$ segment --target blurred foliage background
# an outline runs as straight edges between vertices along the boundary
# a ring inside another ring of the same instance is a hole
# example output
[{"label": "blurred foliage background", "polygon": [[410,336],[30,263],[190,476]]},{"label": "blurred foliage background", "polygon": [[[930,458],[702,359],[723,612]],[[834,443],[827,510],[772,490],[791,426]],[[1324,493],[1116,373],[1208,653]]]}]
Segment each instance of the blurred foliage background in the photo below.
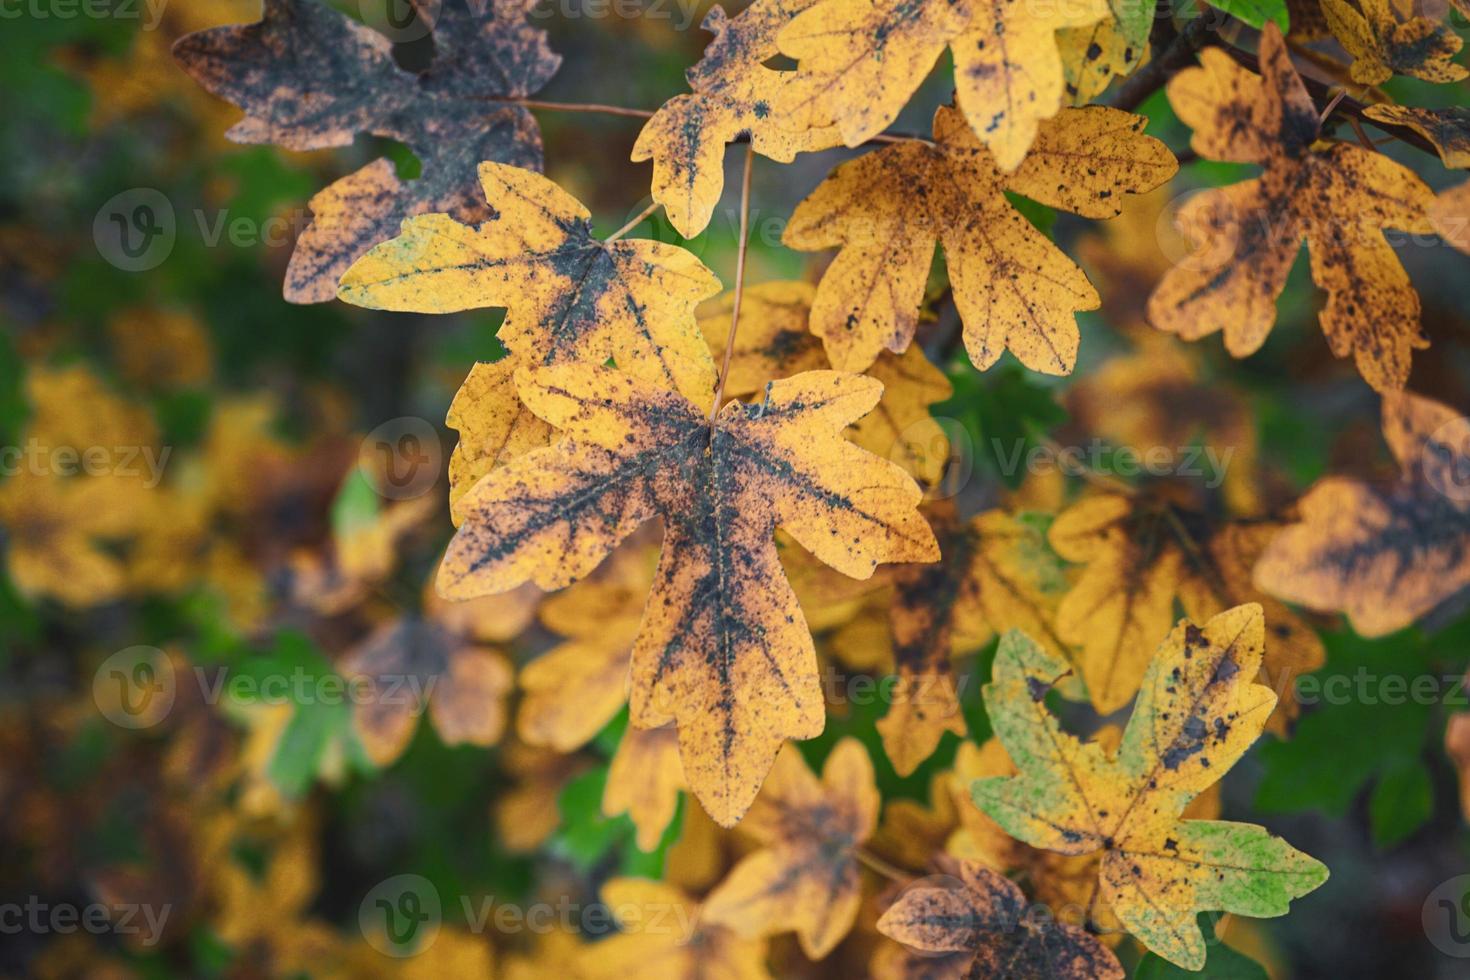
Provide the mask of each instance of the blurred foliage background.
[{"label": "blurred foliage background", "polygon": [[[281,300],[282,273],[314,190],[386,152],[409,174],[417,162],[399,146],[363,139],[348,150],[303,154],[224,141],[237,112],[201,91],[169,59],[171,41],[195,29],[257,18],[255,0],[173,0],[150,29],[146,5],[119,2],[108,16],[9,15],[0,27],[0,160],[0,444],[127,447],[160,462],[157,474],[69,477],[18,471],[0,483],[5,558],[0,578],[0,905],[166,904],[173,910],[153,944],[132,933],[19,929],[0,942],[0,973],[10,976],[359,976],[428,968],[381,955],[359,930],[358,907],[377,884],[403,872],[424,875],[444,898],[446,923],[459,918],[459,896],[595,903],[600,883],[617,874],[662,876],[696,893],[710,885],[744,843],[714,828],[688,798],[655,849],[640,850],[628,817],[604,818],[598,802],[626,719],[619,717],[584,749],[563,755],[504,738],[496,748],[447,747],[426,723],[398,759],[379,767],[362,748],[345,705],[277,700],[244,683],[208,705],[182,683],[168,716],[138,729],[115,724],[104,704],[107,658],[140,645],[162,650],[176,674],[223,669],[230,678],[301,677],[316,685],[386,626],[450,621],[425,592],[450,530],[442,476],[421,499],[383,499],[360,464],[365,434],[398,418],[427,420],[441,443],[431,455],[442,468],[454,439],[441,420],[472,362],[497,357],[498,312],[427,318]],[[1422,703],[1361,699],[1309,707],[1289,742],[1266,738],[1226,782],[1225,815],[1249,813],[1331,866],[1332,879],[1280,921],[1240,925],[1231,938],[1281,977],[1465,976],[1425,939],[1422,902],[1438,883],[1470,870],[1455,772],[1440,746],[1451,702]],[[956,421],[972,500],[994,500],[1018,482],[999,456],[1015,442],[1128,440],[1113,423],[1132,388],[1125,370],[1111,389],[1085,380],[1137,353],[1144,296],[1170,256],[1169,203],[1191,189],[1237,180],[1243,168],[1198,161],[1107,228],[1027,204],[1027,215],[1087,265],[1106,303],[1082,319],[1083,352],[1073,379],[1029,376],[1011,359],[980,376],[961,358],[949,367],[957,394],[934,413]],[[1244,494],[1266,512],[1326,472],[1391,473],[1378,431],[1377,398],[1322,342],[1305,261],[1298,263],[1265,350],[1231,363],[1214,337],[1187,350],[1195,382],[1158,394],[1160,411],[1226,415],[1252,458]],[[591,15],[574,0],[557,0],[542,21],[565,65],[540,98],[652,108],[684,89],[682,73],[703,51],[702,12],[648,0],[644,16]],[[637,119],[539,111],[549,176],[591,207],[604,234],[647,206],[649,167],[628,162]],[[1411,388],[1462,409],[1470,405],[1470,275],[1448,248],[1399,249],[1424,299],[1431,351],[1416,358]],[[1443,621],[1370,643],[1327,618],[1328,677],[1436,676],[1443,695],[1470,661],[1470,618],[1446,614]],[[780,247],[781,223],[845,151],[755,165],[749,282],[815,276],[814,258]],[[610,930],[470,932],[461,921],[436,970],[570,976],[573,949]],[[99,252],[93,226],[109,200],[156,190],[173,214],[174,245],[156,268],[130,273]],[[887,804],[928,800],[930,777],[953,764],[955,739],[907,779],[889,769],[872,727],[882,708],[853,706],[801,750],[814,762],[847,733],[870,746]],[[469,629],[524,662],[555,640],[530,620],[534,596],[490,608]],[[692,250],[730,282],[736,247],[738,178]],[[813,966],[784,938],[775,951],[788,976],[859,974],[857,950]],[[1470,89],[1395,80],[1390,86],[1415,105],[1466,104]],[[898,126],[917,133],[948,94],[943,66]],[[1154,132],[1179,152],[1189,139],[1160,94],[1143,106]],[[977,658],[965,700],[973,740],[989,732],[978,697],[990,652]],[[1452,182],[1437,161],[1391,150],[1438,189]],[[657,216],[636,234],[680,240]]]}]

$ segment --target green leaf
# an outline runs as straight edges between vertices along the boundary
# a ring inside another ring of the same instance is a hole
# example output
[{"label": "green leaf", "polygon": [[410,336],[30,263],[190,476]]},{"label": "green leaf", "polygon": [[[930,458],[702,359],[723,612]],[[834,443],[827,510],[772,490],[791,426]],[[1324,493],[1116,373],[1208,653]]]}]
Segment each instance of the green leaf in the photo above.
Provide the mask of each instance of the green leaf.
[{"label": "green leaf", "polygon": [[611,819],[603,816],[601,807],[608,771],[605,765],[578,776],[567,783],[559,797],[558,806],[562,816],[561,826],[551,843],[552,849],[584,872],[597,864],[620,840],[633,832],[632,822],[625,814]]},{"label": "green leaf", "polygon": [[1039,438],[1067,420],[1068,413],[1056,400],[1050,387],[1037,382],[1031,374],[1014,364],[1005,364],[981,375],[968,368],[950,376],[956,392],[949,400],[933,407],[933,415],[957,417],[965,423],[966,430],[977,434],[973,453],[975,464],[998,476],[1011,488],[1018,487],[1026,479],[1028,455],[1039,445]]},{"label": "green leaf", "polygon": [[1410,757],[1399,767],[1386,772],[1376,783],[1369,801],[1369,813],[1374,842],[1379,848],[1388,848],[1403,841],[1427,822],[1433,812],[1433,788],[1429,775],[1417,758]]},{"label": "green leaf", "polygon": [[[1216,937],[1210,945],[1207,962],[1200,971],[1187,971],[1152,953],[1146,954],[1140,961],[1133,974],[1133,980],[1230,980],[1268,980],[1268,974],[1262,966],[1248,957],[1226,945]],[[1216,932],[1205,923],[1209,916],[1200,916],[1201,930],[1207,935],[1214,936]]]},{"label": "green leaf", "polygon": [[332,504],[331,521],[334,538],[339,542],[351,536],[354,532],[371,525],[378,517],[382,508],[382,502],[372,485],[358,467],[354,467],[344,479]]},{"label": "green leaf", "polygon": [[1255,29],[1262,29],[1267,21],[1274,21],[1284,34],[1289,30],[1289,14],[1285,0],[1206,0],[1210,5],[1237,18]]},{"label": "green leaf", "polygon": [[1369,782],[1403,765],[1403,760],[1420,758],[1432,716],[1432,707],[1413,695],[1414,683],[1426,676],[1424,658],[1413,636],[1407,633],[1372,642],[1346,632],[1322,636],[1329,655],[1325,668],[1298,680],[1298,693],[1306,711],[1288,741],[1268,743],[1261,748],[1260,759],[1265,769],[1254,804],[1266,814],[1317,810],[1341,817]]}]

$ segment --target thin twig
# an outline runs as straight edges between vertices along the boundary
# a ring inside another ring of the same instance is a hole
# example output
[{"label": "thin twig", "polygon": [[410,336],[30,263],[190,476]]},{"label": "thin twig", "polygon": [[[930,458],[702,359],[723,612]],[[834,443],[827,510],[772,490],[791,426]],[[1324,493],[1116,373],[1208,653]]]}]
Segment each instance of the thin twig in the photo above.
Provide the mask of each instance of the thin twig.
[{"label": "thin twig", "polygon": [[654,213],[660,206],[659,201],[653,201],[639,214],[621,228],[605,238],[604,242],[610,243],[619,239],[632,230],[644,220]]},{"label": "thin twig", "polygon": [[[596,103],[577,103],[518,98],[485,97],[480,100],[499,104],[539,110],[578,113],[601,114],[644,119],[648,119],[655,115],[655,110],[650,110]],[[886,144],[912,142],[934,145],[932,140],[921,135],[898,131],[885,131],[865,140],[864,144]],[[749,133],[741,133],[730,141],[734,143],[748,143],[751,139]]]},{"label": "thin twig", "polygon": [[1197,52],[1209,42],[1214,20],[1208,16],[1200,16],[1188,22],[1182,32],[1176,32],[1168,18],[1161,17],[1155,22],[1150,41],[1156,56],[1120,87],[1112,103],[1113,107],[1130,111],[1136,108],[1167,83],[1175,74],[1195,63]]},{"label": "thin twig", "polygon": [[[1370,106],[1346,94],[1344,89],[1344,94],[1335,108],[1338,113],[1365,122],[1403,142],[1438,158],[1438,150],[1425,138],[1408,128],[1376,120],[1366,115],[1366,111]],[[1254,54],[1227,44],[1217,46],[1239,64],[1258,75],[1261,71],[1258,57]],[[1299,77],[1315,102],[1332,99],[1332,88],[1319,80],[1299,73]]]},{"label": "thin twig", "polygon": [[1346,89],[1342,89],[1336,94],[1321,112],[1319,118],[1319,127],[1325,124],[1337,107],[1346,97],[1348,93]]},{"label": "thin twig", "polygon": [[[1138,492],[1136,488],[1113,476],[1094,469],[1079,458],[1076,475],[1088,483],[1100,489],[1130,497],[1136,496]],[[1066,452],[1066,448],[1048,436],[1039,436],[1036,441],[1056,458],[1061,459]]]},{"label": "thin twig", "polygon": [[751,180],[754,154],[753,145],[747,144],[745,156],[741,188],[739,231],[735,277],[733,291],[731,322],[727,337],[721,366],[709,418],[712,439],[716,420],[720,408],[732,358],[739,322],[739,318],[744,282],[745,265],[748,242],[748,229]]},{"label": "thin twig", "polygon": [[913,881],[914,877],[896,866],[879,857],[862,847],[856,847],[853,854],[861,864],[862,863],[880,875],[900,884],[906,884]]},{"label": "thin twig", "polygon": [[579,112],[612,115],[647,119],[654,115],[654,111],[595,103],[574,103],[527,99],[522,98],[508,99],[495,98],[490,100],[504,104],[550,111]]},{"label": "thin twig", "polygon": [[[1350,125],[1358,139],[1366,149],[1375,150],[1377,145],[1367,134],[1363,127],[1361,122],[1355,117],[1349,116],[1348,119]],[[1391,137],[1383,142],[1391,141]]]}]

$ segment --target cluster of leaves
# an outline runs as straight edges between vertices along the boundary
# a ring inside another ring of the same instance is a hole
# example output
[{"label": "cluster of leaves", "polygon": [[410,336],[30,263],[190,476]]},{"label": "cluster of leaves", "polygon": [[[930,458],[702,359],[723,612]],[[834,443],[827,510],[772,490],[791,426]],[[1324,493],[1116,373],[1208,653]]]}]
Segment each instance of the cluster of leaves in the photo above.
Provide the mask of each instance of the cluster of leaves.
[{"label": "cluster of leaves", "polygon": [[[265,0],[258,23],[171,20],[176,64],[244,114],[229,139],[298,151],[348,147],[365,135],[397,146],[317,193],[284,270],[286,301],[502,322],[445,359],[458,393],[437,403],[458,438],[439,493],[385,501],[382,461],[359,451],[360,394],[325,385],[281,400],[229,393],[212,323],[151,300],[105,316],[111,348],[98,369],[39,327],[16,350],[34,361],[12,385],[16,445],[184,448],[161,475],[22,473],[0,482],[7,612],[40,644],[52,617],[125,615],[133,638],[162,646],[149,671],[254,683],[179,687],[176,703],[115,753],[86,762],[92,785],[147,771],[141,854],[82,862],[78,876],[110,901],[181,904],[164,946],[206,974],[770,977],[815,968],[844,976],[1152,977],[1176,969],[1259,976],[1278,956],[1256,926],[1326,883],[1328,867],[1259,825],[1263,816],[1315,808],[1341,816],[1371,783],[1369,826],[1380,844],[1403,842],[1431,818],[1437,792],[1422,757],[1437,732],[1470,788],[1470,724],[1420,707],[1385,726],[1354,706],[1304,707],[1296,681],[1345,674],[1380,636],[1422,664],[1465,666],[1433,629],[1457,618],[1470,583],[1470,425],[1462,380],[1425,377],[1433,294],[1420,295],[1385,233],[1423,235],[1470,252],[1470,183],[1436,193],[1396,148],[1455,169],[1469,165],[1466,111],[1397,103],[1390,78],[1457,86],[1459,38],[1447,24],[1382,3],[1307,2],[1320,24],[1267,2],[1181,16],[1144,5],[756,0],[733,17],[714,7],[702,24],[714,36],[679,93],[645,116],[630,161],[652,161],[651,206],[623,229],[598,235],[591,192],[545,175],[537,94],[562,65],[524,0],[414,0],[415,44],[399,43],[322,0]],[[578,893],[613,910],[607,927],[480,935],[456,922],[400,960],[355,916],[360,882],[331,874],[330,821],[388,836],[457,897],[506,886],[529,902]],[[66,822],[46,824],[83,794],[44,773],[53,742],[80,753],[121,710],[102,684],[92,710],[0,726],[16,763],[0,797],[25,796],[4,834],[73,868]],[[752,163],[867,145],[794,206],[780,240],[792,252],[833,253],[806,278],[746,282]],[[1239,368],[1196,341],[1220,331],[1231,359],[1296,342],[1292,268],[1305,241],[1328,351],[1358,375],[1319,365],[1287,376],[1268,352]],[[1373,396],[1395,468],[1289,459],[1366,402]],[[724,192],[725,149],[740,141],[745,162],[730,290],[691,241],[709,229]],[[1088,439],[1164,460],[1145,476],[1094,462],[1019,478],[1019,460]],[[1266,733],[1255,813],[1232,822],[1220,782]],[[925,137],[888,130],[907,107],[934,108],[922,85],[947,48],[955,71]],[[157,953],[57,945],[44,953],[55,973],[77,960],[127,970]],[[355,685],[353,700],[262,696],[281,677]],[[1392,729],[1329,780],[1312,774],[1341,738]],[[118,66],[80,43],[69,50],[100,91]],[[1338,395],[1310,414],[1280,392],[1297,381]],[[1212,479],[1191,475],[1192,448],[1229,450]],[[1167,187],[1180,176],[1207,187],[1170,215]],[[660,207],[680,242],[636,235]],[[403,336],[406,317],[339,313]],[[433,801],[405,819],[384,800]],[[682,928],[654,927],[650,912],[673,909]],[[855,679],[881,679],[876,699],[855,696]]]}]

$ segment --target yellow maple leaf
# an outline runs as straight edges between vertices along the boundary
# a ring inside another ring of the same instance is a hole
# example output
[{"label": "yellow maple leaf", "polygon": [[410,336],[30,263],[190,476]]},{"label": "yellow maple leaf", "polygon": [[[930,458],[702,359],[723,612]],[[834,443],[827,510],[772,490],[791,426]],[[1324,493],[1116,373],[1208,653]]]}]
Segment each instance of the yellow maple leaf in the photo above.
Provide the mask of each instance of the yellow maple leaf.
[{"label": "yellow maple leaf", "polygon": [[451,463],[452,497],[457,504],[466,489],[498,463],[543,444],[551,432],[516,402],[513,377],[517,368],[580,361],[602,363],[614,358],[621,370],[680,392],[696,402],[713,397],[716,369],[694,319],[696,304],[719,291],[719,281],[692,253],[671,244],[633,238],[605,243],[593,237],[588,209],[540,174],[495,163],[483,163],[478,173],[495,215],[477,226],[464,225],[445,214],[424,215],[404,221],[402,235],[372,248],[342,277],[340,295],[344,301],[371,308],[437,313],[505,306],[508,314],[497,336],[511,353],[501,362],[476,366],[450,410],[449,423],[461,432],[461,443]]},{"label": "yellow maple leaf", "polygon": [[[884,384],[883,395],[875,409],[851,425],[848,437],[857,445],[900,465],[927,487],[939,483],[950,455],[950,442],[943,428],[931,417],[930,406],[949,398],[954,390],[945,375],[929,361],[922,350],[912,346],[900,356],[882,352],[864,373]],[[730,398],[758,394],[767,381],[830,366],[820,341],[810,332],[809,317],[816,290],[809,282],[777,281],[747,287],[743,292],[740,318],[724,391]],[[725,294],[700,308],[699,324],[715,358],[721,358],[730,326],[732,294]]]},{"label": "yellow maple leaf", "polygon": [[1276,303],[1304,239],[1308,242],[1313,279],[1329,296],[1320,321],[1334,356],[1353,355],[1361,375],[1378,391],[1401,389],[1409,375],[1412,350],[1429,346],[1420,331],[1420,299],[1381,230],[1387,228],[1427,234],[1432,193],[1412,172],[1383,155],[1345,142],[1318,146],[1319,115],[1290,60],[1280,30],[1269,22],[1262,35],[1260,59],[1264,77],[1255,76],[1218,49],[1201,51],[1202,67],[1185,70],[1169,81],[1168,98],[1181,119],[1193,128],[1192,147],[1204,158],[1262,165],[1261,177],[1201,193],[1180,210],[1177,221],[1198,249],[1166,275],[1149,300],[1148,315],[1152,325],[1191,341],[1223,329],[1227,349],[1234,357],[1245,357],[1260,348],[1276,319]]},{"label": "yellow maple leaf", "polygon": [[897,682],[889,695],[890,710],[876,723],[889,758],[899,775],[908,775],[935,751],[945,730],[962,737],[966,730],[951,662],[952,655],[978,649],[998,632],[1017,627],[1051,639],[1059,650],[1064,649],[1051,626],[1067,584],[1059,560],[1048,552],[1041,530],[1003,511],[992,510],[960,524],[951,507],[931,508],[931,523],[940,542],[941,561],[933,564],[900,566],[894,570],[894,596],[887,618]]},{"label": "yellow maple leaf", "polygon": [[[1081,500],[1057,516],[1049,531],[1050,542],[1061,557],[1086,565],[1057,610],[1057,634],[1082,650],[1077,662],[1093,706],[1104,715],[1123,707],[1135,694],[1149,664],[1150,651],[1163,639],[1173,621],[1176,596],[1190,617],[1201,620],[1238,605],[1252,602],[1264,608],[1270,624],[1262,679],[1278,692],[1292,692],[1296,678],[1323,665],[1326,653],[1316,633],[1296,615],[1253,585],[1250,571],[1275,529],[1269,524],[1221,523],[1181,506],[1164,495],[1101,494]],[[1298,711],[1294,699],[1287,699],[1270,721],[1277,731]]]},{"label": "yellow maple leaf", "polygon": [[631,708],[633,724],[652,728],[676,717],[685,772],[692,790],[716,821],[729,827],[745,812],[784,739],[813,737],[823,729],[824,711],[811,638],[779,561],[772,534],[778,524],[822,561],[855,578],[867,578],[880,562],[933,560],[938,555],[933,535],[916,509],[921,491],[901,469],[841,440],[841,430],[876,404],[881,392],[877,381],[833,372],[810,372],[774,383],[761,404],[729,403],[711,423],[705,407],[624,374],[589,364],[569,364],[520,374],[520,397],[531,409],[564,432],[563,442],[521,457],[484,477],[464,499],[466,518],[445,556],[438,587],[448,598],[467,598],[512,588],[529,579],[546,589],[563,587],[593,570],[618,543],[655,515],[664,519],[661,560],[633,651]]},{"label": "yellow maple leaf", "polygon": [[813,961],[824,957],[852,927],[861,901],[861,875],[855,851],[875,830],[880,802],[873,769],[865,749],[855,738],[844,738],[831,750],[819,781],[792,745],[783,750],[741,828],[765,846],[742,860],[708,898],[703,910],[706,920],[751,938],[795,930],[803,952]]},{"label": "yellow maple leaf", "polygon": [[887,128],[948,46],[954,55],[956,100],[974,134],[990,148],[1000,170],[1008,172],[1019,166],[1043,121],[1055,115],[1063,103],[1065,79],[1054,33],[1060,29],[1088,25],[1110,14],[1106,0],[1068,0],[1039,9],[1017,0],[974,0],[919,2],[904,0],[823,0],[796,17],[777,37],[781,51],[799,61],[797,74],[790,84],[796,92],[795,106],[831,117],[848,146],[858,145]]},{"label": "yellow maple leaf", "polygon": [[1364,111],[1364,115],[1379,122],[1407,127],[1421,134],[1433,144],[1447,168],[1470,168],[1470,108],[1459,106],[1434,109],[1381,104],[1370,106]]},{"label": "yellow maple leaf", "polygon": [[652,199],[663,205],[671,223],[683,238],[693,238],[707,226],[723,190],[725,146],[738,135],[747,134],[753,150],[771,159],[789,164],[798,152],[814,151],[838,145],[841,139],[833,128],[803,124],[795,107],[789,106],[789,73],[764,66],[777,54],[776,33],[816,0],[755,0],[732,19],[718,6],[712,7],[700,27],[716,35],[701,60],[685,72],[692,92],[669,99],[642,128],[631,154],[634,161],[654,160]]},{"label": "yellow maple leaf", "polygon": [[650,730],[628,726],[610,763],[601,807],[607,818],[627,813],[636,828],[635,840],[639,850],[653,852],[675,815],[680,791],[686,787],[679,756],[677,733],[672,725]]},{"label": "yellow maple leaf", "polygon": [[1358,634],[1373,637],[1389,634],[1424,616],[1470,582],[1470,420],[1449,407],[1413,394],[1385,396],[1382,415],[1384,436],[1403,473],[1399,482],[1379,487],[1356,479],[1329,476],[1315,484],[1297,504],[1299,519],[1276,534],[1255,567],[1255,584],[1273,595],[1317,609],[1346,612]]},{"label": "yellow maple leaf", "polygon": [[635,976],[654,976],[671,980],[696,980],[707,977],[723,980],[770,980],[765,964],[767,943],[761,938],[745,938],[706,919],[698,902],[680,889],[660,881],[625,877],[609,879],[601,888],[602,899],[619,923],[620,933],[586,948],[579,959],[579,977],[588,980],[615,980]]},{"label": "yellow maple leaf", "polygon": [[1351,68],[1351,79],[1363,85],[1380,85],[1398,73],[1434,82],[1455,82],[1467,77],[1466,69],[1449,61],[1461,50],[1462,42],[1450,27],[1423,16],[1412,16],[1413,3],[1401,4],[1391,0],[1321,0],[1321,9],[1331,32],[1354,58]]},{"label": "yellow maple leaf", "polygon": [[497,649],[471,644],[435,623],[405,618],[380,626],[341,663],[342,674],[364,687],[353,703],[353,724],[369,757],[379,766],[389,765],[401,755],[411,740],[421,714],[426,711],[443,744],[493,745],[501,738],[507,719],[505,700],[513,684],[513,671],[506,655]]},{"label": "yellow maple leaf", "polygon": [[1259,826],[1183,817],[1189,802],[1218,781],[1256,740],[1276,700],[1270,689],[1252,682],[1261,665],[1265,621],[1259,606],[1245,605],[1224,612],[1198,627],[1184,620],[1169,634],[1152,662],[1116,756],[1063,730],[1042,702],[1053,683],[1071,668],[1016,631],[1004,638],[985,699],[995,732],[1015,763],[1019,776],[981,780],[974,785],[975,802],[1008,833],[1032,846],[1069,855],[1101,853],[1100,894],[1126,928],[1152,951],[1186,969],[1200,969],[1207,951],[1195,918],[1199,911],[1220,910],[1253,917],[1283,916],[1290,902],[1325,882],[1328,869]]},{"label": "yellow maple leaf", "polygon": [[517,733],[527,744],[547,746],[566,753],[587,743],[610,722],[627,701],[630,664],[646,597],[653,582],[656,549],[636,539],[619,546],[608,560],[589,577],[546,599],[540,612],[543,625],[567,639],[521,668],[518,680],[524,694],[517,715]]},{"label": "yellow maple leaf", "polygon": [[964,322],[964,343],[976,368],[987,369],[1009,348],[1029,368],[1051,374],[1070,374],[1079,344],[1074,312],[1098,307],[1098,296],[1080,269],[1006,200],[1005,191],[1014,191],[1048,205],[1091,217],[1112,217],[1120,212],[1124,195],[1156,187],[1174,174],[1177,163],[1162,143],[1141,133],[1144,118],[1104,107],[1066,110],[1042,125],[1036,144],[1015,172],[1006,176],[954,109],[942,108],[934,118],[934,145],[912,141],[881,149],[839,166],[794,212],[782,242],[802,251],[841,247],[818,287],[811,314],[811,328],[823,341],[831,364],[839,370],[866,370],[883,349],[902,353],[912,341],[936,240],[943,242],[955,304]]}]

